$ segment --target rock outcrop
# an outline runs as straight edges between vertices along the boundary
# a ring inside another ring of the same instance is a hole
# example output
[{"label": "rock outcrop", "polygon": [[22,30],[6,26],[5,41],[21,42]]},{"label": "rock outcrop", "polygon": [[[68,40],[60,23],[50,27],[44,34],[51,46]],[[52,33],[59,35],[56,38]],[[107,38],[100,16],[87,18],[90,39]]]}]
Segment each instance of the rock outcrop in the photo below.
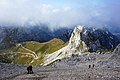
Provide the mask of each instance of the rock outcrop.
[{"label": "rock outcrop", "polygon": [[115,54],[119,56],[120,56],[120,43],[115,49],[113,52],[113,54]]},{"label": "rock outcrop", "polygon": [[120,43],[114,50],[112,53],[112,57],[111,55],[110,60],[120,61]]},{"label": "rock outcrop", "polygon": [[86,28],[83,26],[77,26],[73,31],[70,38],[68,45],[57,51],[51,54],[45,56],[45,59],[43,64],[41,65],[47,65],[59,59],[61,59],[67,57],[71,57],[71,55],[75,54],[80,55],[85,53],[86,52],[95,52],[99,50],[99,51],[103,51],[107,49],[110,50],[108,49],[113,49],[118,45],[119,41],[118,39],[107,30],[103,30],[91,28]]},{"label": "rock outcrop", "polygon": [[51,54],[45,56],[45,60],[43,64],[41,65],[47,65],[59,59],[65,58],[66,57],[70,57],[74,54],[79,54],[80,55],[84,52],[88,51],[89,48],[87,46],[84,41],[81,40],[81,34],[84,29],[83,26],[79,26],[75,27],[75,28],[70,38],[69,43],[68,45],[61,49]]}]

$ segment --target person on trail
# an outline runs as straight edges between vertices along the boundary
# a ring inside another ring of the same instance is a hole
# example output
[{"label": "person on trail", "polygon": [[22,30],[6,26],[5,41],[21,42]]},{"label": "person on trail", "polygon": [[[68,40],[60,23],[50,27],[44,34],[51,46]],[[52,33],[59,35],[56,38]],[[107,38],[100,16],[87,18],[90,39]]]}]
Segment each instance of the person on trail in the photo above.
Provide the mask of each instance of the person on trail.
[{"label": "person on trail", "polygon": [[29,67],[27,67],[27,74],[29,74]]},{"label": "person on trail", "polygon": [[89,68],[91,68],[91,65],[89,65]]},{"label": "person on trail", "polygon": [[26,74],[33,74],[32,65],[29,65],[27,68],[28,73]]},{"label": "person on trail", "polygon": [[94,68],[95,66],[93,63],[92,67]]}]

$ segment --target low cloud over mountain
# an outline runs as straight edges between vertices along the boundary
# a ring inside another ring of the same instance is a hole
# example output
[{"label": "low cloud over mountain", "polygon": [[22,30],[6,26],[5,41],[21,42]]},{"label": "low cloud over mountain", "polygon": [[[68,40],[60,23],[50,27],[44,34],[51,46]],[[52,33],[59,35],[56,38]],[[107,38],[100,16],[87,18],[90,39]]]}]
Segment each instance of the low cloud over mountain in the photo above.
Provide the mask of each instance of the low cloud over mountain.
[{"label": "low cloud over mountain", "polygon": [[117,28],[119,28],[120,14],[119,6],[120,8],[120,1],[118,0],[91,0],[85,0],[83,1],[79,0],[73,1],[75,0],[63,0],[59,1],[55,0],[51,1],[47,0],[10,0],[1,0],[0,3],[0,24],[3,25],[12,25],[23,26],[27,24],[32,25],[43,23],[47,24],[51,29],[62,27],[69,27],[75,25],[81,24],[86,25],[98,27],[107,27],[112,26],[109,24],[116,25],[114,28],[117,26]]}]

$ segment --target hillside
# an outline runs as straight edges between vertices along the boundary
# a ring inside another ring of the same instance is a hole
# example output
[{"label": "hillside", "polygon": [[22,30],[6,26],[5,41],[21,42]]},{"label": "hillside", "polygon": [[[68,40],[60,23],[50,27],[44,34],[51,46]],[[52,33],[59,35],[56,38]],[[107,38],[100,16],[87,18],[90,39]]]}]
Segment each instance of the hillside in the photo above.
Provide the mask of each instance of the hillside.
[{"label": "hillside", "polygon": [[41,65],[48,65],[60,59],[61,59],[65,58],[70,57],[75,54],[76,56],[76,54],[79,55],[83,55],[87,52],[101,52],[99,53],[104,52],[111,51],[118,45],[119,41],[117,38],[108,31],[107,30],[103,30],[91,28],[85,28],[84,26],[78,25],[73,31],[70,38],[68,45],[57,51],[51,54],[47,54],[45,57],[44,63]]},{"label": "hillside", "polygon": [[[53,63],[49,65],[45,66],[33,66],[33,68],[34,74],[27,74],[26,65],[8,64],[4,63],[0,63],[0,79],[3,80],[30,80],[57,80],[55,79],[62,80],[96,80],[120,80],[120,62],[119,62],[115,60],[120,58],[115,56],[116,58],[112,57],[115,55],[119,55],[120,49],[120,45],[118,45],[116,49],[112,53],[106,52],[108,53],[94,53],[96,52],[90,53],[89,52],[82,54],[84,55],[73,55],[70,57],[64,58]],[[89,65],[91,65],[91,68],[89,68]],[[94,68],[93,66],[94,63]]]},{"label": "hillside", "polygon": [[69,28],[62,28],[51,31],[47,26],[43,25],[40,25],[36,26],[32,26],[28,28],[29,27],[13,27],[7,26],[9,27],[0,26],[0,45],[1,43],[0,47],[0,51],[2,49],[9,48],[15,44],[16,43],[31,41],[34,41],[42,43],[43,42],[47,42],[51,40],[51,39],[58,38],[64,41],[65,42],[67,42],[69,40],[70,36],[71,33],[73,29]]},{"label": "hillside", "polygon": [[42,65],[47,65],[52,63],[56,61],[57,60],[67,57],[71,57],[74,54],[82,55],[87,52],[103,52],[112,51],[119,43],[119,39],[107,30],[101,29],[89,28],[83,27],[85,26],[78,25],[73,31],[71,35],[70,39],[68,43],[66,43],[59,39],[55,38],[47,42],[41,43],[33,41],[29,41],[25,42],[17,43],[16,46],[6,49],[0,51],[0,60],[1,62],[5,62],[17,64],[25,64]]},{"label": "hillside", "polygon": [[55,38],[47,42],[41,43],[33,41],[24,42],[16,44],[16,46],[6,49],[0,51],[0,60],[1,62],[5,62],[17,64],[28,64],[30,63],[34,65],[37,65],[43,62],[45,54],[49,54],[58,50],[66,45],[67,43],[65,44],[62,40]]}]

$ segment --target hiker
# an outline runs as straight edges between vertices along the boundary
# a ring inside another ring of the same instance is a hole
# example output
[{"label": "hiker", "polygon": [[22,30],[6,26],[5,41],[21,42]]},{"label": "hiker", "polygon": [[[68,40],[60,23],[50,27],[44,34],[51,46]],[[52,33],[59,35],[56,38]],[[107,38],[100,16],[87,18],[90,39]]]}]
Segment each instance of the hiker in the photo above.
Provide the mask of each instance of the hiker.
[{"label": "hiker", "polygon": [[91,68],[91,65],[89,65],[89,68]]},{"label": "hiker", "polygon": [[26,74],[33,74],[32,65],[29,65],[27,68],[28,73]]},{"label": "hiker", "polygon": [[94,68],[95,66],[93,63],[92,67]]}]

